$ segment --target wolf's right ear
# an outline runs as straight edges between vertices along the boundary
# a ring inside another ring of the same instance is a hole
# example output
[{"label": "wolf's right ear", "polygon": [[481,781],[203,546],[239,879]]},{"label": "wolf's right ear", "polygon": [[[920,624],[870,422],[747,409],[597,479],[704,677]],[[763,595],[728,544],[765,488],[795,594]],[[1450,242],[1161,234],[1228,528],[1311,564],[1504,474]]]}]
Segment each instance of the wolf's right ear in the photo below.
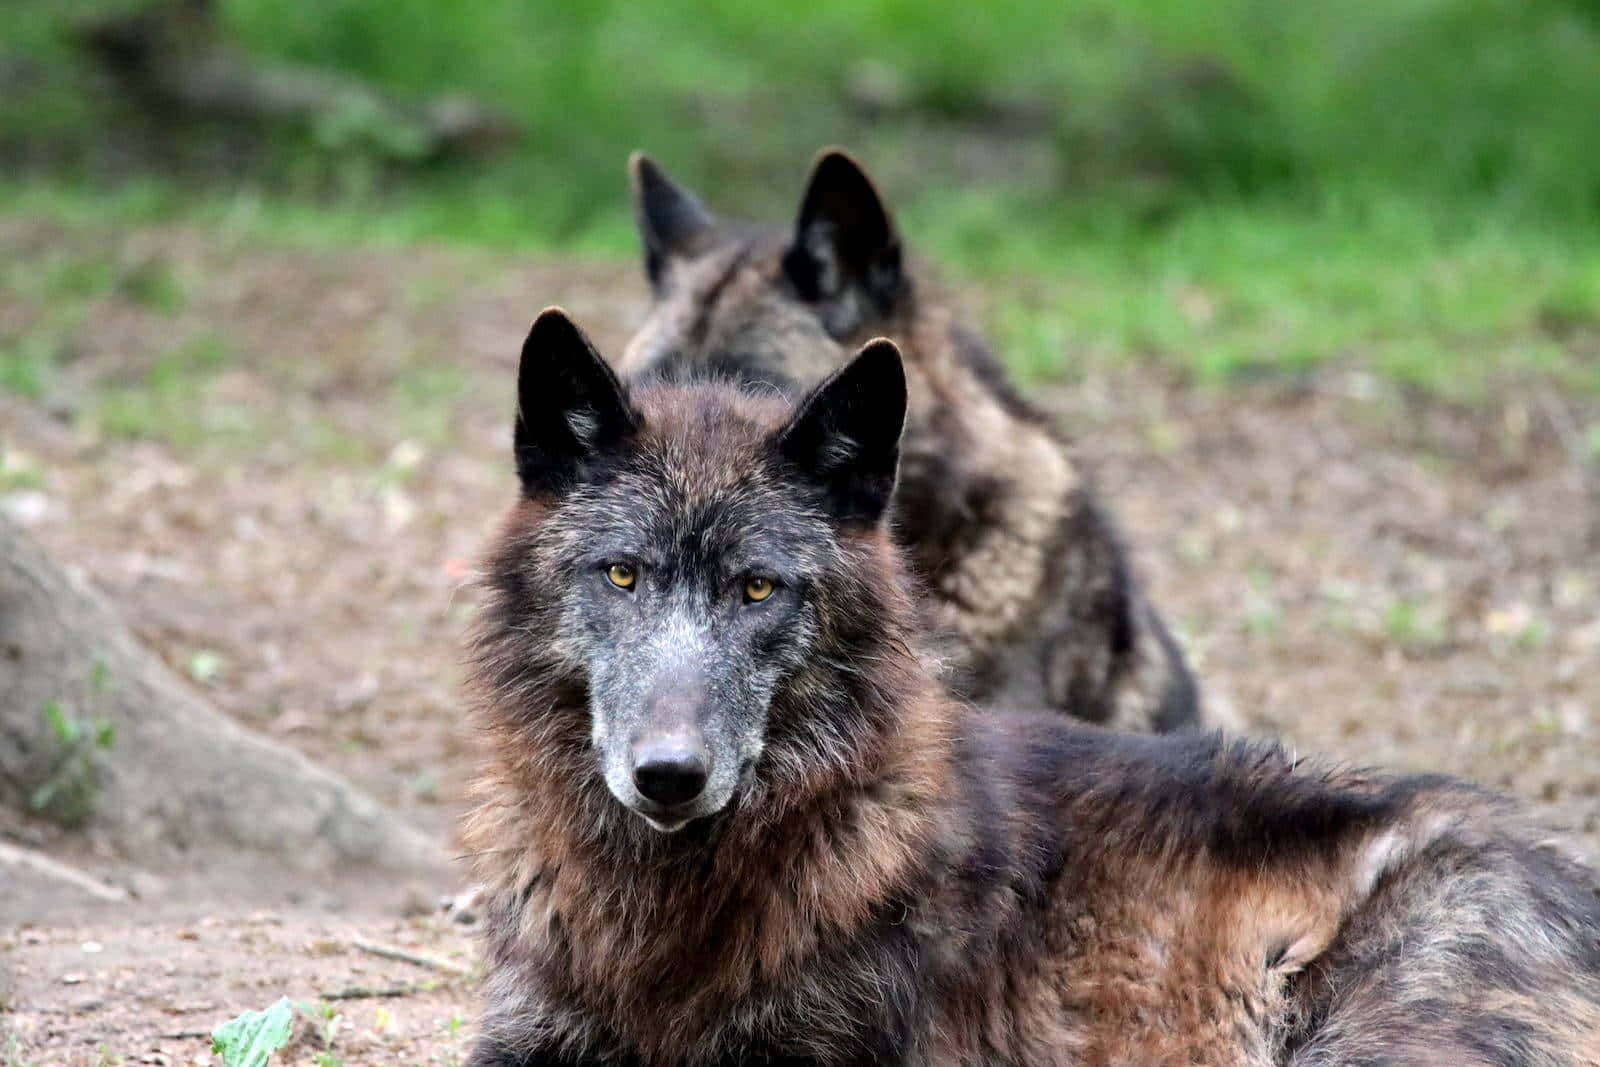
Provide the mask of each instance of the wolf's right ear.
[{"label": "wolf's right ear", "polygon": [[866,295],[881,313],[889,312],[902,284],[901,245],[889,213],[870,178],[854,159],[840,149],[828,149],[819,155],[808,178],[792,244],[784,259],[784,269],[803,298],[816,302],[837,300],[853,289]]},{"label": "wolf's right ear", "polygon": [[843,523],[873,523],[881,519],[888,507],[896,481],[900,441],[907,403],[907,388],[902,358],[893,341],[879,339],[869,342],[849,363],[817,387],[806,399],[776,439],[780,454],[820,491],[831,516]]},{"label": "wolf's right ear", "polygon": [[635,218],[645,253],[645,269],[652,286],[659,285],[668,257],[691,255],[698,252],[716,226],[716,219],[692,193],[674,183],[657,164],[642,152],[636,151],[630,156],[628,165]]},{"label": "wolf's right ear", "polygon": [[637,421],[619,381],[583,334],[562,309],[553,306],[540,313],[523,344],[518,376],[518,408],[514,433],[514,455],[524,492],[531,496],[558,493],[571,486],[596,459],[617,447],[636,430]]}]

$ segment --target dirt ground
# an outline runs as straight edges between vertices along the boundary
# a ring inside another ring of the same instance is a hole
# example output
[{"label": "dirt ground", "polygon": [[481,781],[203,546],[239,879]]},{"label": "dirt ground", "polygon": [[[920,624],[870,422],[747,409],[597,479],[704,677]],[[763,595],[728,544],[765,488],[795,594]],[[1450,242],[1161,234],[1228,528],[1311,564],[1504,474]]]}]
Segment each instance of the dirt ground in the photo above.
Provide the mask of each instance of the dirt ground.
[{"label": "dirt ground", "polygon": [[[222,233],[160,228],[112,232],[0,217],[0,255],[47,264],[110,249],[116,266],[106,291],[87,295],[54,380],[32,401],[0,394],[0,508],[107,593],[143,639],[239,721],[308,753],[441,834],[449,834],[473,760],[457,691],[460,631],[474,601],[470,578],[479,544],[515,491],[507,449],[515,362],[525,325],[542,305],[561,302],[613,353],[642,315],[644,294],[635,264],[532,262],[496,254],[425,250],[341,252],[266,247]],[[1072,367],[1070,383],[1047,391],[1121,519],[1141,573],[1182,636],[1211,704],[1298,750],[1365,764],[1447,771],[1516,793],[1600,855],[1600,473],[1581,436],[1600,408],[1532,381],[1510,385],[1493,403],[1472,409],[1414,397],[1352,364],[1305,377],[1199,391],[1152,367]],[[158,899],[36,918],[15,899],[0,902],[0,1044],[10,1063],[209,1063],[205,1032],[239,1011],[263,1008],[283,994],[312,1006],[285,1061],[451,1063],[468,1048],[473,1010],[470,931],[442,915],[387,916],[309,906],[262,913],[227,900],[179,914]],[[42,295],[0,290],[0,337],[41,329],[50,312]],[[200,339],[213,350],[195,384],[165,383],[159,368]],[[154,265],[183,295],[154,308],[119,281]],[[55,830],[12,820],[0,833],[29,848],[59,849]],[[423,965],[372,954],[372,943],[425,954]],[[319,1003],[343,1016],[329,1037]]]}]

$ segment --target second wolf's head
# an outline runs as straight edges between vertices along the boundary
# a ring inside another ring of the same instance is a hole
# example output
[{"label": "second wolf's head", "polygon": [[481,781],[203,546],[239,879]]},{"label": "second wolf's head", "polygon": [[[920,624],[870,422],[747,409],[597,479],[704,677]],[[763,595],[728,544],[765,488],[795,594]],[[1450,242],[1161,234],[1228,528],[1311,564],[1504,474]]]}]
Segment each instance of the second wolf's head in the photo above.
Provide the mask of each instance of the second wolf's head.
[{"label": "second wolf's head", "polygon": [[855,162],[840,151],[827,151],[814,164],[793,230],[730,225],[714,217],[693,194],[675,184],[648,158],[638,153],[629,161],[635,212],[654,300],[650,315],[623,355],[619,368],[629,376],[715,369],[796,391],[820,380],[843,364],[859,339],[894,333],[895,318],[909,307],[911,290],[894,224],[870,180]]},{"label": "second wolf's head", "polygon": [[875,342],[796,407],[725,384],[645,384],[626,390],[564,313],[550,309],[535,322],[524,346],[519,374],[514,456],[523,494],[488,565],[489,593],[478,644],[478,674],[518,735],[509,739],[550,775],[568,775],[572,791],[604,800],[591,815],[603,821],[626,809],[663,832],[721,813],[735,797],[788,779],[790,794],[849,754],[870,701],[847,691],[856,682],[838,666],[873,656],[877,643],[903,637],[883,631],[883,619],[905,615],[882,519],[894,485],[906,396],[900,357],[890,342]]}]

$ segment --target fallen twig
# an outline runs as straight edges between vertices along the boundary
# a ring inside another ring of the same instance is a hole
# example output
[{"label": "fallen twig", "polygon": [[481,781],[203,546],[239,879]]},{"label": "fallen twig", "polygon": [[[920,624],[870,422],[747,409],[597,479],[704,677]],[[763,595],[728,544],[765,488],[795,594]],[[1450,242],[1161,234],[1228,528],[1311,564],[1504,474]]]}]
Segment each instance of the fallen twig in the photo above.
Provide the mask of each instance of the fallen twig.
[{"label": "fallen twig", "polygon": [[428,992],[434,987],[430,984],[419,984],[384,986],[379,987],[351,986],[318,994],[322,999],[326,1001],[383,998],[394,998]]},{"label": "fallen twig", "polygon": [[353,938],[350,943],[356,949],[381,957],[406,962],[426,968],[461,976],[470,975],[470,967],[435,956],[411,952],[401,948]]}]

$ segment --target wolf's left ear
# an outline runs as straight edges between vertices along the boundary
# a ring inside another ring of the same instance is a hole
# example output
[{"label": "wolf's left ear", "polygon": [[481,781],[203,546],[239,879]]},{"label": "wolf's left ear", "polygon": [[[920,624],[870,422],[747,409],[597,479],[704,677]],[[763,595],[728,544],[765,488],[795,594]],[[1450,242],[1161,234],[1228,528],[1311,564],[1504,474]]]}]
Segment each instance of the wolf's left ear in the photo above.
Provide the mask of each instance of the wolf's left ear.
[{"label": "wolf's left ear", "polygon": [[816,302],[837,298],[852,286],[865,292],[883,314],[889,311],[901,284],[901,248],[891,218],[871,180],[851,157],[838,149],[824,150],[812,168],[803,199],[793,243],[784,260],[785,270],[803,297]]},{"label": "wolf's left ear", "polygon": [[673,182],[655,162],[642,152],[636,150],[629,158],[628,166],[635,219],[644,249],[646,273],[653,286],[659,284],[669,257],[691,255],[698,251],[716,227],[716,219],[692,193]]},{"label": "wolf's left ear", "polygon": [[907,403],[906,377],[899,351],[890,340],[880,339],[869,342],[849,363],[812,391],[776,439],[780,454],[820,491],[831,516],[844,523],[875,523],[886,512],[895,484],[901,435]]},{"label": "wolf's left ear", "polygon": [[551,307],[539,314],[523,345],[518,377],[518,408],[514,434],[514,450],[517,469],[524,491],[531,496],[562,492],[578,479],[589,465],[624,441],[636,429],[637,421],[619,381],[588,340],[561,308]]}]

